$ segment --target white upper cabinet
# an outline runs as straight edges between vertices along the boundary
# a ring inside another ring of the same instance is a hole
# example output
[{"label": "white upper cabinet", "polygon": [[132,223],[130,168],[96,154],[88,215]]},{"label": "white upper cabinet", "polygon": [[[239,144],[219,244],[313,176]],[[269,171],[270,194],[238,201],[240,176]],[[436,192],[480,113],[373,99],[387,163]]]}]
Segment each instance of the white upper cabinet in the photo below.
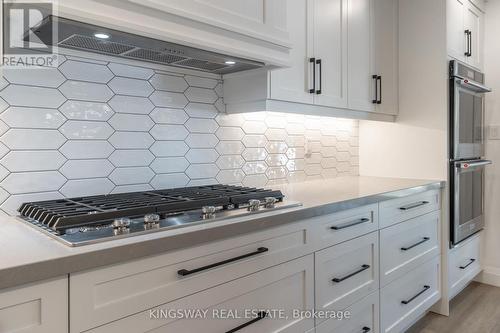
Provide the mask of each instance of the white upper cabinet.
[{"label": "white upper cabinet", "polygon": [[466,10],[465,18],[466,30],[470,31],[469,43],[470,47],[467,62],[471,65],[482,70],[483,66],[483,59],[484,37],[484,13],[480,10],[474,5],[469,1],[469,5]]},{"label": "white upper cabinet", "polygon": [[286,10],[288,4],[286,0],[168,0],[125,0],[121,1],[107,0],[66,0],[57,2],[58,16],[149,37],[229,55],[261,62],[272,68],[286,67],[290,65],[289,56],[291,45],[289,38]]},{"label": "white upper cabinet", "polygon": [[398,9],[396,0],[295,0],[288,2],[287,15],[288,29],[292,46],[290,55],[291,67],[269,71],[265,70],[225,75],[224,98],[228,112],[232,113],[261,110],[295,112],[318,115],[381,120],[394,120],[393,116],[397,114],[398,56],[397,41]]},{"label": "white upper cabinet", "polygon": [[447,0],[447,32],[448,54],[451,57],[464,62],[479,69],[483,69],[484,27],[484,2],[481,0]]},{"label": "white upper cabinet", "polygon": [[348,106],[350,109],[367,111],[372,112],[377,101],[374,90],[375,84],[378,84],[378,73],[375,72],[374,63],[374,50],[373,45],[375,33],[374,32],[374,21],[373,6],[374,0],[348,0],[348,86],[349,95],[348,98]]},{"label": "white upper cabinet", "polygon": [[313,30],[307,27],[313,23],[313,18],[308,7],[308,1],[304,0],[294,0],[293,5],[291,2],[287,7],[287,20],[294,23],[289,25],[290,36],[293,47],[290,52],[291,67],[279,70],[270,71],[271,94],[274,99],[299,103],[303,103],[312,104],[314,95],[308,90],[313,89],[313,82],[312,69],[313,65],[310,61],[309,47],[307,43],[311,40],[310,33]]},{"label": "white upper cabinet", "polygon": [[347,103],[348,93],[346,81],[347,77],[347,59],[348,55],[346,34],[347,30],[347,0],[314,0],[309,2],[311,3],[314,24],[313,27],[313,34],[312,53],[315,60],[315,69],[316,75],[314,104],[341,108],[347,108]]}]

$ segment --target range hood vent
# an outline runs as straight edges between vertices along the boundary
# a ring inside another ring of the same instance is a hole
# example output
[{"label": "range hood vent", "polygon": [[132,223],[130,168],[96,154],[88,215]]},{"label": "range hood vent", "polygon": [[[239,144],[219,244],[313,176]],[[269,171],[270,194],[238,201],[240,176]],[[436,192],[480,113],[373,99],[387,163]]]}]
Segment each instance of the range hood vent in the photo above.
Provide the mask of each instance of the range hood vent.
[{"label": "range hood vent", "polygon": [[[43,42],[55,46],[109,55],[190,69],[199,70],[216,74],[228,74],[263,67],[263,63],[245,59],[234,57],[146,37],[63,18],[54,16],[48,16],[34,28],[26,34],[25,39],[29,39],[29,34],[33,33]],[[99,34],[106,39],[95,37]],[[53,34],[55,28],[58,34]]]}]

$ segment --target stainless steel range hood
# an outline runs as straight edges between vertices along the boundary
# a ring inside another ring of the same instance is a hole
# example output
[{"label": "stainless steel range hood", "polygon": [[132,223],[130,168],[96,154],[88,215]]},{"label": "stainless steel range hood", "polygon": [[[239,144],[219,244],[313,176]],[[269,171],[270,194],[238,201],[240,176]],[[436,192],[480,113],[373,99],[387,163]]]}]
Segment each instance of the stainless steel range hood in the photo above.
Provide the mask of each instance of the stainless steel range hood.
[{"label": "stainless steel range hood", "polygon": [[26,34],[25,39],[29,39],[29,34],[33,33],[46,44],[61,47],[115,56],[125,58],[150,62],[219,74],[226,74],[264,67],[263,63],[225,55],[155,39],[102,27],[55,16],[48,16]]}]

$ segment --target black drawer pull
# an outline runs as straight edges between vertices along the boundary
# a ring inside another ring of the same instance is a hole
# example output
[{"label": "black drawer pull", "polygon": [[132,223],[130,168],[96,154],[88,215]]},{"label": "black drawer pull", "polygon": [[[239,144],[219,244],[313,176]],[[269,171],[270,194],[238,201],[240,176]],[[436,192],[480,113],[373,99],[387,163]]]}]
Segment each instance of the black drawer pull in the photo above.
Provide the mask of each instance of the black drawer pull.
[{"label": "black drawer pull", "polygon": [[261,320],[267,317],[267,313],[266,311],[262,311],[258,313],[257,317],[241,325],[226,332],[227,333],[233,333],[238,331]]},{"label": "black drawer pull", "polygon": [[426,285],[424,285],[424,289],[411,298],[410,299],[401,301],[402,304],[406,305],[410,303],[425,292],[430,289],[430,286]]},{"label": "black drawer pull", "polygon": [[372,330],[368,327],[363,327],[362,329],[362,333],[367,333],[371,331]]},{"label": "black drawer pull", "polygon": [[339,278],[333,278],[332,281],[336,283],[339,283],[360,273],[370,268],[370,265],[365,264],[363,265],[362,265],[360,269],[343,277]]},{"label": "black drawer pull", "polygon": [[468,264],[467,264],[463,266],[458,267],[461,269],[465,269],[476,261],[476,259],[473,259],[471,258]]},{"label": "black drawer pull", "polygon": [[209,269],[229,263],[243,259],[263,253],[269,251],[269,249],[265,247],[258,247],[257,251],[229,259],[216,263],[205,266],[191,270],[182,269],[177,272],[179,276],[185,276],[200,272]]},{"label": "black drawer pull", "polygon": [[410,246],[406,247],[401,247],[402,252],[403,251],[407,251],[413,248],[426,242],[430,240],[430,238],[428,237],[424,237],[422,240]]},{"label": "black drawer pull", "polygon": [[336,226],[329,227],[331,228],[329,229],[335,230],[339,230],[354,226],[360,224],[369,222],[371,220],[368,218],[361,218],[361,219],[351,222],[350,222]]},{"label": "black drawer pull", "polygon": [[427,201],[422,201],[420,202],[415,203],[405,206],[401,207],[398,209],[405,211],[413,209],[424,205],[429,204],[429,202]]}]

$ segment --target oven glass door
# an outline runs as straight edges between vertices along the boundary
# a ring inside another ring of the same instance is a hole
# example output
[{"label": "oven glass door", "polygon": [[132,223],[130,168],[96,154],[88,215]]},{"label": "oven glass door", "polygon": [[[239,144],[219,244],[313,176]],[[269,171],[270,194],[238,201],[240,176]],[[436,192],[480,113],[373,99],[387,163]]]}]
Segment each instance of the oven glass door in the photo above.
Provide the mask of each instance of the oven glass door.
[{"label": "oven glass door", "polygon": [[491,161],[481,160],[475,161],[463,161],[455,163],[455,175],[454,184],[455,188],[454,207],[454,219],[453,223],[454,231],[453,243],[455,244],[482,229],[484,225],[483,215],[484,199],[484,176],[485,166],[491,163]]},{"label": "oven glass door", "polygon": [[484,99],[484,94],[475,92],[457,85],[455,89],[455,121],[454,128],[455,138],[454,155],[453,159],[476,158],[484,155],[483,121]]}]

